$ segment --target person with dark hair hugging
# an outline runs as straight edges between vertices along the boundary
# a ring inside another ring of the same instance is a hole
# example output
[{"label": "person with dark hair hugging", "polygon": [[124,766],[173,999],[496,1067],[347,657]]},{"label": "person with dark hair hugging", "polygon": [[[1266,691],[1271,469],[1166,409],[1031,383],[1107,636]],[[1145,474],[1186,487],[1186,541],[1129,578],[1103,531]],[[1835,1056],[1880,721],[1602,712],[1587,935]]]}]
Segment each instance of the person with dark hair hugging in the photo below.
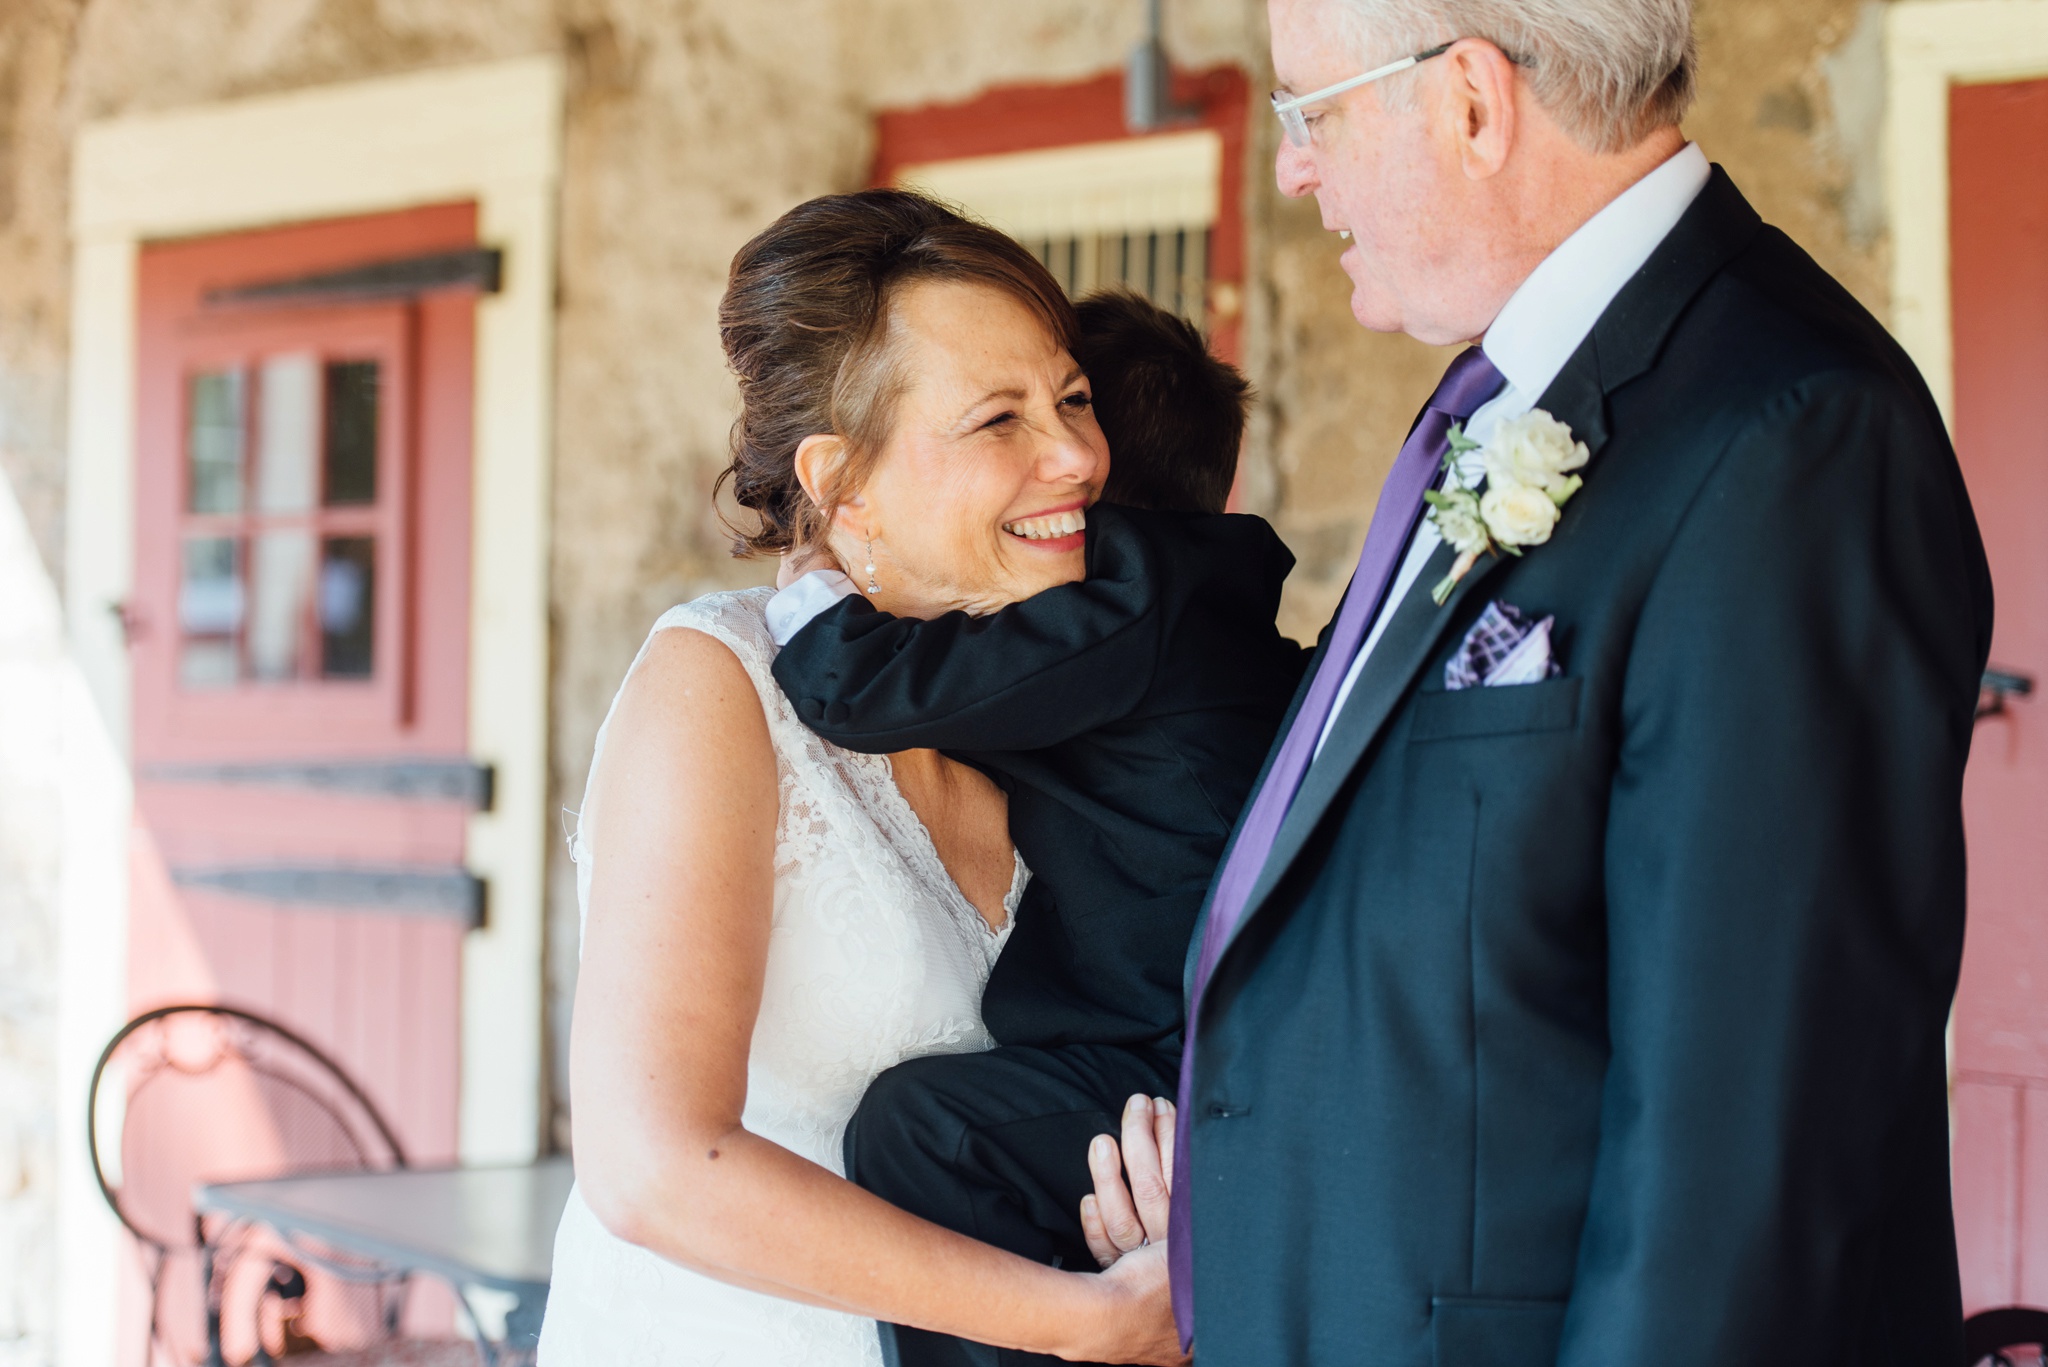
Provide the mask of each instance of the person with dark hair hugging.
[{"label": "person with dark hair hugging", "polygon": [[[1234,483],[1248,406],[1254,397],[1250,385],[1236,368],[1210,354],[1205,341],[1193,324],[1126,289],[1105,289],[1084,297],[1075,307],[1079,328],[1074,357],[1090,380],[1096,417],[1113,456],[1102,499],[1113,505],[1199,514],[1222,514]],[[1239,524],[1248,535],[1259,535],[1249,524]]]},{"label": "person with dark hair hugging", "polygon": [[[844,1140],[849,1178],[911,1213],[1054,1267],[1107,1263],[1161,1231],[1166,1172],[1132,1174],[1128,1200],[1112,1137],[1127,1123],[1169,1134],[1181,1041],[1183,961],[1205,892],[1301,674],[1305,654],[1273,625],[1291,555],[1263,519],[1223,513],[1236,470],[1250,388],[1236,369],[1211,356],[1194,326],[1130,292],[1102,292],[1080,302],[1074,355],[1087,377],[1111,459],[1098,504],[1077,490],[1068,504],[1003,528],[1024,541],[1085,544],[1086,576],[989,613],[901,616],[878,610],[861,591],[876,584],[872,562],[849,575],[791,555],[766,617],[781,646],[773,673],[805,723],[835,745],[872,754],[933,747],[991,776],[1007,795],[1011,836],[1033,875],[981,1003],[995,1051],[911,1058],[873,1082]],[[883,1324],[885,1359],[900,1365],[1042,1360],[914,1327]]]}]

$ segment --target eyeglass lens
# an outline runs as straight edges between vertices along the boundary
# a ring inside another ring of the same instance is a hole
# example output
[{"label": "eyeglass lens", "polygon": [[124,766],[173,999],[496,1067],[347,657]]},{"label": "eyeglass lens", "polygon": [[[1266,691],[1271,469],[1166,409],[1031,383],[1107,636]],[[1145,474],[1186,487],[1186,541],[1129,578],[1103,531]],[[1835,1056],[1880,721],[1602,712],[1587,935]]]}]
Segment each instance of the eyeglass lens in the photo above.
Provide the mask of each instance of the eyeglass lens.
[{"label": "eyeglass lens", "polygon": [[1276,114],[1290,143],[1299,148],[1306,148],[1311,144],[1304,114],[1300,107],[1291,105],[1292,97],[1285,91],[1275,91],[1270,94]]}]

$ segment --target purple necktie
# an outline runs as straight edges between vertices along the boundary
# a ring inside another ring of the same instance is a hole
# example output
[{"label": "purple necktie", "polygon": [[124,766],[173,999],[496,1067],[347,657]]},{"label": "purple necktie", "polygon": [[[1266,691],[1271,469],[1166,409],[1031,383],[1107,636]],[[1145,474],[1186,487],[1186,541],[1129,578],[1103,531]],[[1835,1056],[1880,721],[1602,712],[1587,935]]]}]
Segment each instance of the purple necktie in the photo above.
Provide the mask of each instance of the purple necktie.
[{"label": "purple necktie", "polygon": [[1384,485],[1356,569],[1317,672],[1262,786],[1254,796],[1215,890],[1199,956],[1188,1012],[1179,1088],[1169,1252],[1173,1307],[1184,1350],[1191,1345],[1193,1326],[1190,1141],[1195,1024],[1203,990],[1242,915],[1292,801],[1311,764],[1341,686],[1363,644],[1447,451],[1449,427],[1469,417],[1503,387],[1503,377],[1476,346],[1453,361],[1402,447]]}]

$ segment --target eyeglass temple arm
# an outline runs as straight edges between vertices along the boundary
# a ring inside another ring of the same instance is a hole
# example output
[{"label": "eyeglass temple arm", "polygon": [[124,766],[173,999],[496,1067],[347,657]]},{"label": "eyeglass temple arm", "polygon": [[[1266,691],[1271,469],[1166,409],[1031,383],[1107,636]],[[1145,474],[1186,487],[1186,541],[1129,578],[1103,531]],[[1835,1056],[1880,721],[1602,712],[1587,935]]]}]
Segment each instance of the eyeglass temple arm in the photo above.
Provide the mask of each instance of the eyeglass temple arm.
[{"label": "eyeglass temple arm", "polygon": [[1357,87],[1398,73],[1442,54],[1454,44],[1448,42],[1417,54],[1403,58],[1363,74],[1315,91],[1283,101],[1275,101],[1276,112],[1288,113],[1313,103]]}]

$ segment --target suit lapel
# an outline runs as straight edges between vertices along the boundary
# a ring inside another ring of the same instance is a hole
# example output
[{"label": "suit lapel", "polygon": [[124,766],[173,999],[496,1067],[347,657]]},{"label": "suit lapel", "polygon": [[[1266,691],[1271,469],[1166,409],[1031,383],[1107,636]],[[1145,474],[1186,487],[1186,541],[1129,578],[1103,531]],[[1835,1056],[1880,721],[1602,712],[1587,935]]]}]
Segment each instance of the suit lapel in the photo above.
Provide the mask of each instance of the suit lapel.
[{"label": "suit lapel", "polygon": [[[1665,337],[1700,289],[1761,229],[1761,220],[1718,166],[1697,200],[1629,285],[1622,290],[1536,405],[1569,425],[1594,458],[1585,471],[1589,485],[1597,476],[1598,454],[1609,438],[1607,395],[1650,369]],[[1403,601],[1367,662],[1289,810],[1231,939],[1235,940],[1282,879],[1345,784],[1413,688],[1421,668],[1434,656],[1462,604],[1504,561],[1483,557],[1439,609],[1428,593],[1455,559],[1449,547],[1440,547]]]},{"label": "suit lapel", "polygon": [[[1289,809],[1237,926],[1237,933],[1252,919],[1300,852],[1342,788],[1416,684],[1419,673],[1440,648],[1451,624],[1462,620],[1459,608],[1477,588],[1508,561],[1508,556],[1482,557],[1440,607],[1431,599],[1430,588],[1448,573],[1456,553],[1440,545],[1406,595],[1362,670]],[[1589,334],[1537,405],[1567,424],[1595,458],[1609,435],[1596,338]],[[1589,460],[1585,476],[1594,478],[1597,461]],[[1540,547],[1525,554],[1542,554]]]},{"label": "suit lapel", "polygon": [[1271,852],[1250,895],[1240,927],[1250,919],[1300,851],[1344,783],[1405,698],[1426,662],[1436,652],[1461,603],[1502,563],[1497,558],[1482,558],[1456,587],[1441,608],[1431,599],[1430,588],[1448,572],[1456,556],[1449,546],[1440,546],[1399,606],[1331,726],[1326,742],[1313,762],[1275,838]]},{"label": "suit lapel", "polygon": [[[1437,652],[1462,603],[1509,558],[1483,556],[1440,607],[1430,597],[1430,588],[1448,573],[1456,554],[1447,546],[1439,546],[1388,624],[1331,727],[1326,743],[1310,768],[1275,838],[1274,846],[1252,890],[1238,929],[1248,922],[1299,853],[1356,765],[1361,761],[1414,686],[1422,668]],[[1537,405],[1565,422],[1595,457],[1608,434],[1596,339],[1589,335]],[[1593,479],[1595,464],[1589,461],[1586,478]],[[1542,554],[1540,546],[1526,554]]]}]

